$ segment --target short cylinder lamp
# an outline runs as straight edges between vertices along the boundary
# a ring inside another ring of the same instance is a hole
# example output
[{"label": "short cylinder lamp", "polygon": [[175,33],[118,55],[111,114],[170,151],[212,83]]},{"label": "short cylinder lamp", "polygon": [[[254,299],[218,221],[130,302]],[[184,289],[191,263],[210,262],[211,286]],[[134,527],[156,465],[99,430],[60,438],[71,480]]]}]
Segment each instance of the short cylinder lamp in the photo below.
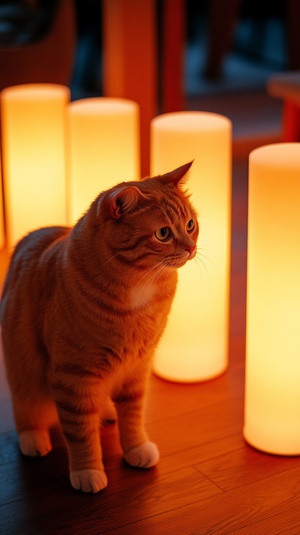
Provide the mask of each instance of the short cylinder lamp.
[{"label": "short cylinder lamp", "polygon": [[100,97],[95,97],[72,102],[68,107],[69,155],[69,205],[68,209],[69,223],[74,224],[87,209],[96,196],[102,191],[115,185],[119,182],[140,179],[139,122],[139,108],[135,102],[123,99]]},{"label": "short cylinder lamp", "polygon": [[177,291],[170,315],[167,327],[157,351],[154,363],[154,371],[160,376],[170,380],[182,382],[195,382],[210,379],[224,372],[228,364],[229,304],[231,218],[231,122],[226,118],[216,114],[201,112],[180,112],[162,115],[153,119],[151,126],[151,174],[156,175],[169,171],[189,161],[195,160],[189,172],[188,189],[192,195],[191,199],[199,215],[200,231],[197,257],[178,270],[179,277]]},{"label": "short cylinder lamp", "polygon": [[53,84],[29,84],[6,88],[1,92],[2,120],[3,159],[3,175],[4,183],[7,242],[9,247],[14,246],[21,237],[28,232],[39,227],[53,225],[66,225],[66,193],[65,170],[65,126],[66,106],[70,98],[70,92],[67,87]]},{"label": "short cylinder lamp", "polygon": [[300,143],[283,143],[261,147],[251,152],[249,161],[248,259],[246,355],[246,380],[244,437],[252,446],[269,453],[287,455],[300,454],[300,328],[299,324],[300,310]]}]

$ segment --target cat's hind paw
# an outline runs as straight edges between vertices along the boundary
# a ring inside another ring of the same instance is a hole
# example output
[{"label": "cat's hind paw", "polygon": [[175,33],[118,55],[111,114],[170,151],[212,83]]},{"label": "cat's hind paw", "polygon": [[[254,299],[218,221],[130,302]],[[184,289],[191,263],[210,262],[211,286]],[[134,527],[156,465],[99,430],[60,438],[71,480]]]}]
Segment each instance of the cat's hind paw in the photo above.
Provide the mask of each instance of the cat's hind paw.
[{"label": "cat's hind paw", "polygon": [[126,462],[132,466],[140,468],[150,468],[154,466],[158,463],[159,459],[159,452],[157,447],[155,443],[148,441],[143,444],[139,446],[133,448],[124,454],[124,459],[125,457]]},{"label": "cat's hind paw", "polygon": [[19,434],[19,439],[20,449],[23,455],[34,457],[39,456],[44,456],[48,454],[52,449],[49,432],[45,430],[30,430],[28,431],[24,431]]},{"label": "cat's hind paw", "polygon": [[70,471],[70,479],[72,487],[78,490],[85,492],[92,493],[96,493],[102,490],[106,487],[108,482],[106,474],[103,470],[87,469],[88,470],[74,471]]}]

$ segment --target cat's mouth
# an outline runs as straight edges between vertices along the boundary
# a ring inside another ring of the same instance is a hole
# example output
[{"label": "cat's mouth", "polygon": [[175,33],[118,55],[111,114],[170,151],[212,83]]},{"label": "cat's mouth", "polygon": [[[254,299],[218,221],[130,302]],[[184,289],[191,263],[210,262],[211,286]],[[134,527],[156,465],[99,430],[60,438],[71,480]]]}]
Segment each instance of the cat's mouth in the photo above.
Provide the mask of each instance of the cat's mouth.
[{"label": "cat's mouth", "polygon": [[190,260],[195,257],[196,252],[194,251],[190,253],[187,252],[184,256],[173,257],[169,257],[167,263],[168,266],[171,267],[177,268],[181,267],[186,264],[187,261]]}]

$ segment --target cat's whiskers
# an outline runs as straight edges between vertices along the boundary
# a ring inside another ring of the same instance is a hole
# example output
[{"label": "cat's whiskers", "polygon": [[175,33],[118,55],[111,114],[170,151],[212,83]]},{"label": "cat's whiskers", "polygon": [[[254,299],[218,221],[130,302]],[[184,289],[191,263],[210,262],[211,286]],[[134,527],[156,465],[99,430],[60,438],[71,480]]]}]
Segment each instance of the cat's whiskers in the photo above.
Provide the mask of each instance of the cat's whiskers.
[{"label": "cat's whiskers", "polygon": [[[161,266],[159,270],[153,275],[151,282],[155,284],[156,280],[160,275],[164,269],[169,267],[169,265],[166,257],[160,262]],[[167,277],[164,277],[163,281],[163,285],[164,286],[160,287],[160,295],[163,296],[165,295],[165,290],[167,281]]]},{"label": "cat's whiskers", "polygon": [[165,268],[166,266],[164,260],[162,260],[154,266],[148,270],[142,278],[137,284],[134,289],[140,287],[142,295],[147,296],[147,292],[149,288],[155,286],[157,280],[162,272]]},{"label": "cat's whiskers", "polygon": [[105,266],[114,259],[121,255],[121,253],[117,253],[115,254],[110,256],[102,265],[103,268]]},{"label": "cat's whiskers", "polygon": [[[165,295],[165,290],[167,279],[165,276],[163,283],[163,288],[161,290],[162,295]],[[165,266],[167,267],[167,261],[168,260],[164,259]]]},{"label": "cat's whiskers", "polygon": [[202,266],[205,270],[206,274],[210,277],[210,273],[203,259],[201,258],[203,257],[207,259],[209,259],[208,257],[204,255],[199,251],[202,249],[197,247],[197,251],[195,257],[194,256],[195,263],[199,268],[201,272],[201,268]]},{"label": "cat's whiskers", "polygon": [[199,251],[199,253],[202,257],[207,259],[208,260],[216,267],[214,260],[207,255],[203,254],[202,250],[203,251],[213,254],[211,253],[213,252],[204,247],[197,247],[197,254]]},{"label": "cat's whiskers", "polygon": [[[110,256],[101,266],[102,267],[106,266],[107,264],[111,262],[116,258],[119,256],[121,256],[122,253],[120,252],[121,253],[117,253]],[[148,274],[146,273],[142,279],[141,280],[143,280],[143,278]],[[154,266],[151,270],[156,268],[156,266]],[[135,289],[136,287],[139,283],[140,281],[136,284]]]},{"label": "cat's whiskers", "polygon": [[134,286],[131,291],[131,302],[134,307],[135,308],[145,304],[156,295],[156,285],[157,279],[166,266],[163,260],[147,270],[145,274],[141,278]]},{"label": "cat's whiskers", "polygon": [[157,265],[160,265],[160,267],[152,276],[148,281],[149,282],[153,284],[154,282],[155,284],[160,275],[164,270],[167,266],[165,259],[164,259]]},{"label": "cat's whiskers", "polygon": [[[139,279],[134,288],[135,289],[139,286],[143,287],[144,283],[148,286],[148,283],[155,279],[156,275],[159,275],[164,268],[165,267],[164,260],[164,259],[159,262],[147,270],[141,279]],[[150,275],[148,279],[147,280],[148,275]],[[157,269],[158,267],[159,268],[158,272]],[[161,267],[160,267],[159,266],[163,266]]]}]

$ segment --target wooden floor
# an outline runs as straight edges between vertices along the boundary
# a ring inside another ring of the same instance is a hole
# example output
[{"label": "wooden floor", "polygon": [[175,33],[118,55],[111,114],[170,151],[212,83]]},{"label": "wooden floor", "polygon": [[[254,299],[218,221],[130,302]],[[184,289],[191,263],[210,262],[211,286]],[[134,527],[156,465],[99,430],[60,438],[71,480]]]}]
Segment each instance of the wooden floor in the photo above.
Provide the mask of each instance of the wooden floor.
[{"label": "wooden floor", "polygon": [[151,381],[147,413],[148,430],[151,437],[160,446],[161,460],[155,469],[143,472],[123,464],[114,424],[104,428],[102,435],[109,486],[101,494],[85,495],[72,490],[69,484],[66,452],[59,436],[55,437],[56,448],[45,458],[31,460],[20,456],[13,424],[8,390],[1,360],[0,397],[1,405],[0,426],[0,535],[16,535],[81,534],[96,535],[104,533],[126,535],[246,534],[265,535],[300,534],[300,461],[298,457],[288,458],[267,455],[253,449],[244,442],[242,433],[243,425],[245,318],[246,221],[247,213],[247,170],[245,161],[235,162],[233,184],[233,237],[230,346],[230,363],[228,371],[221,377],[203,384],[183,385],[168,383],[154,376]]}]

